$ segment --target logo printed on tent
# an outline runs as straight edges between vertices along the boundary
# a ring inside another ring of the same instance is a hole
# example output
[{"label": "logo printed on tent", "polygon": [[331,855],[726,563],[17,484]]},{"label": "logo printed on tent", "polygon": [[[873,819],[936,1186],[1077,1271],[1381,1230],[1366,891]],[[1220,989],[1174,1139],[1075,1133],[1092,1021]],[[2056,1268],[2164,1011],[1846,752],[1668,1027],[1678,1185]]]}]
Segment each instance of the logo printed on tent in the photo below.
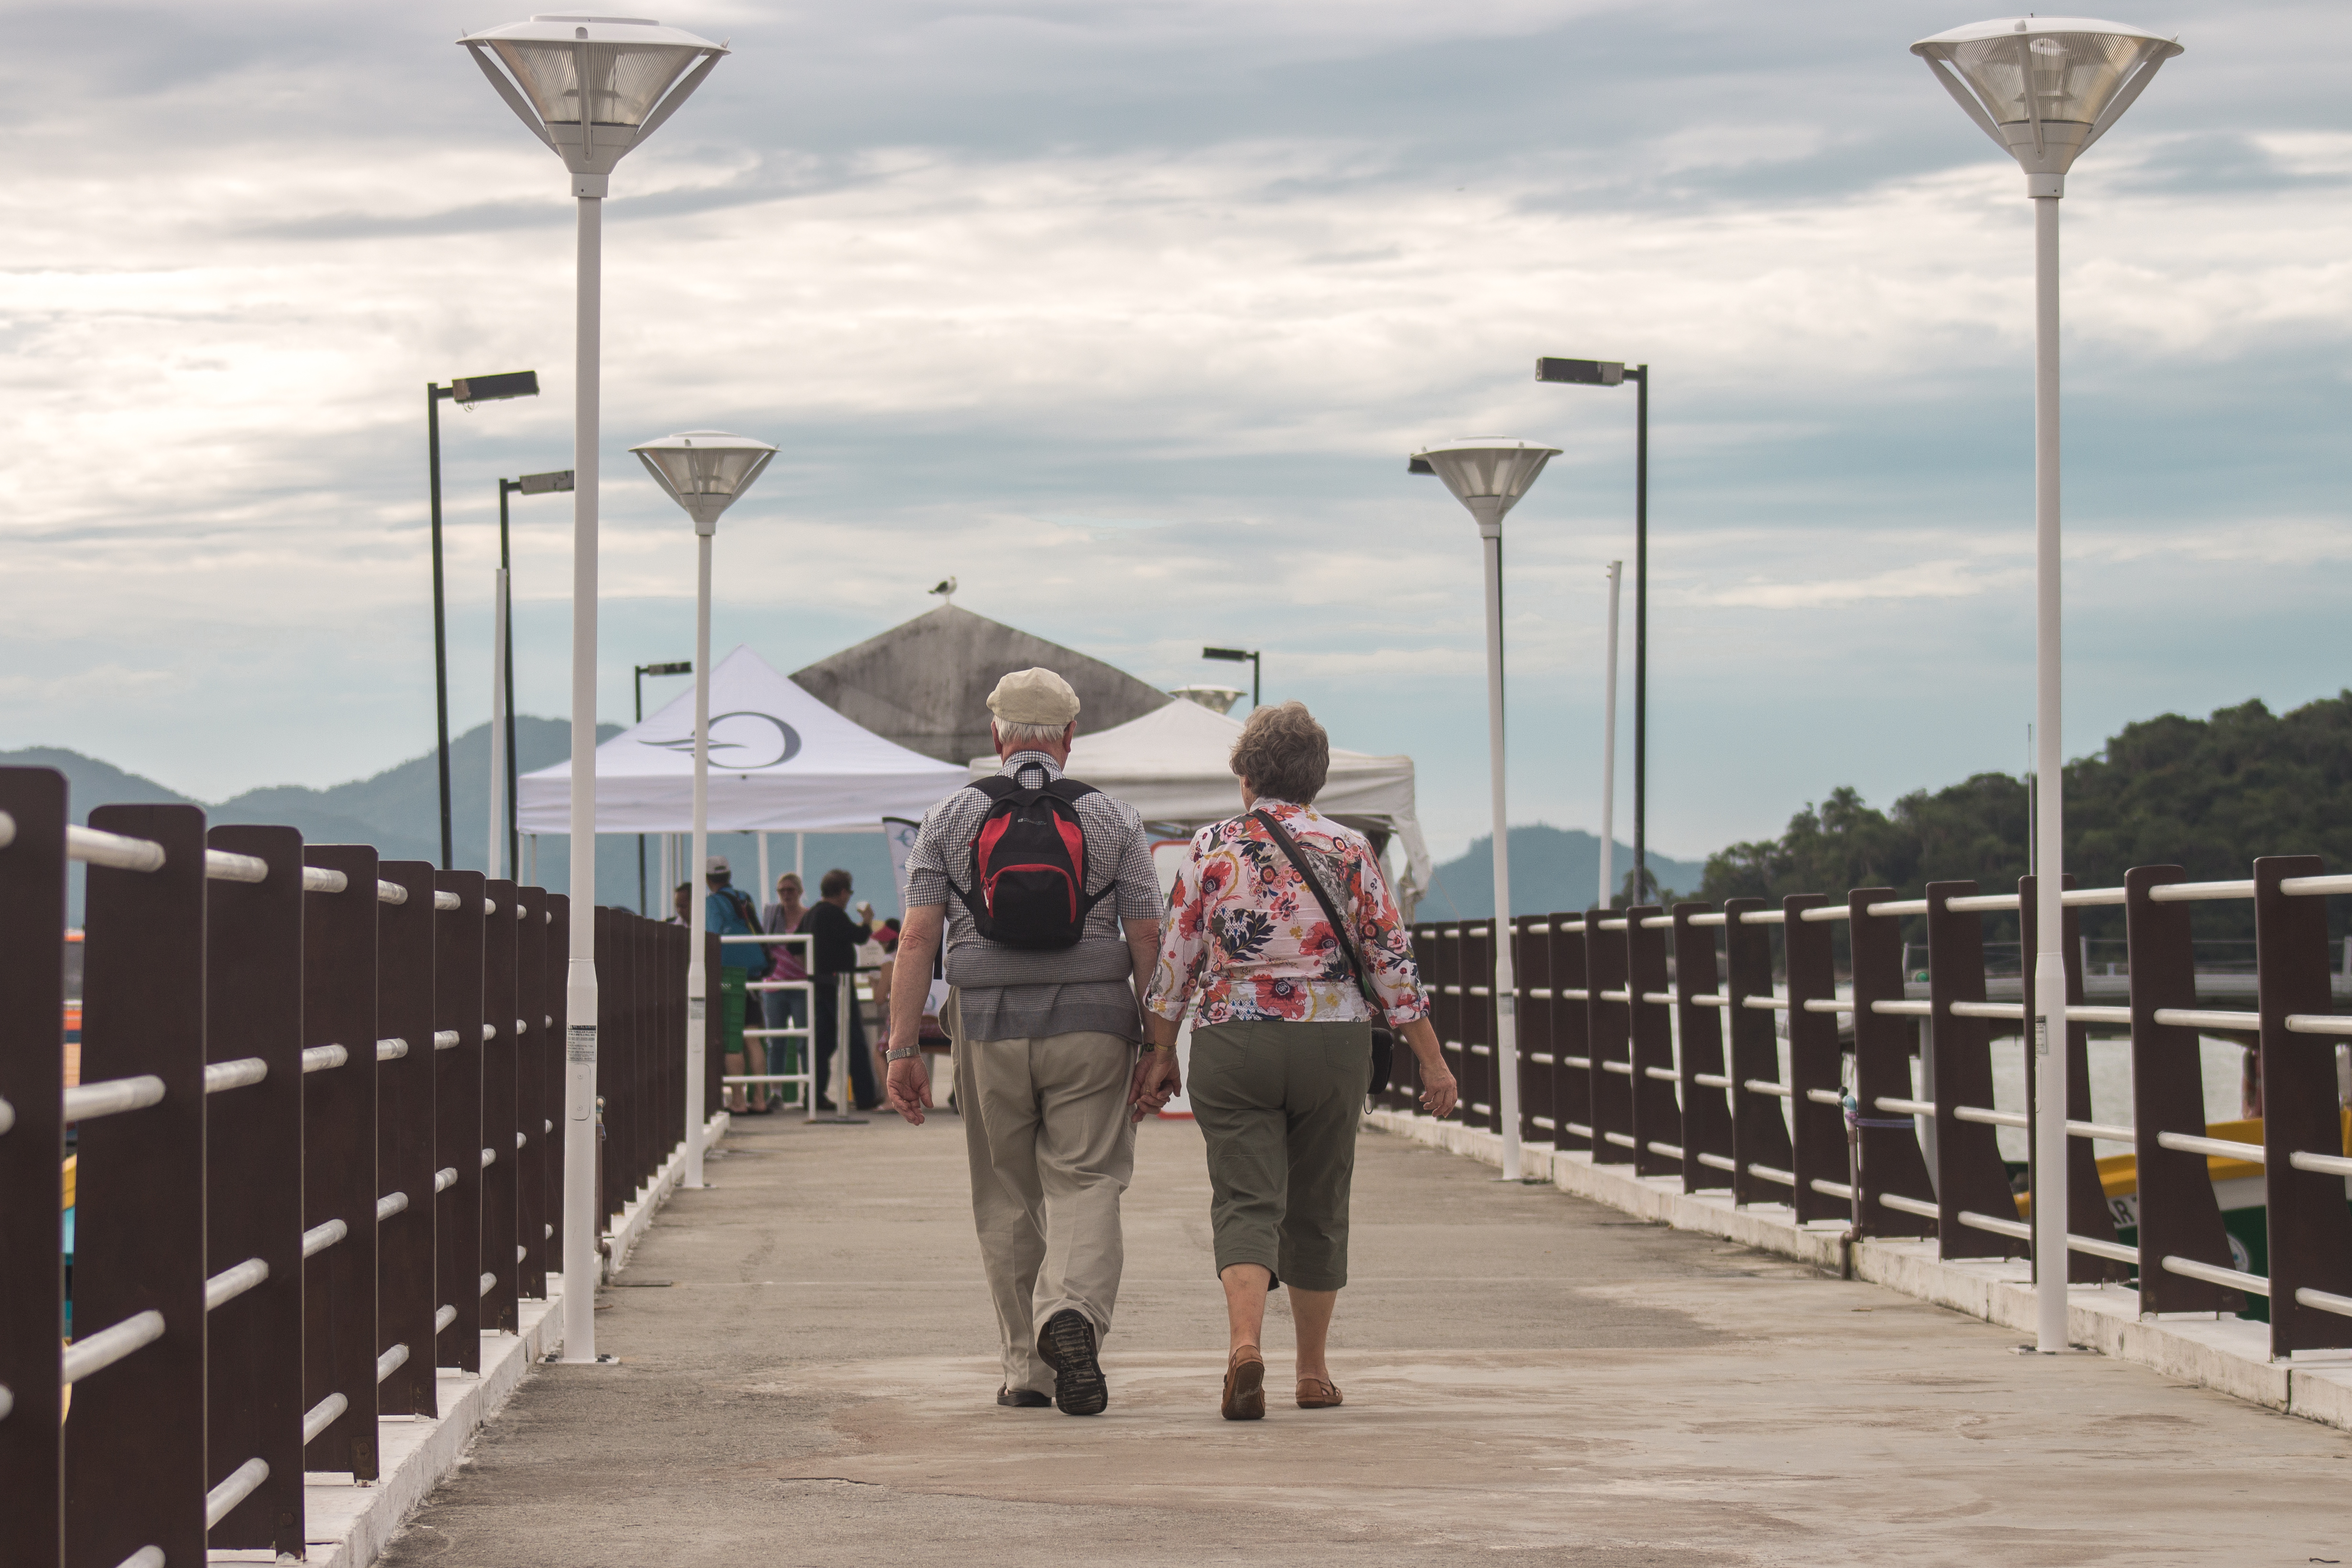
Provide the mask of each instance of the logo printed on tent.
[{"label": "logo printed on tent", "polygon": [[[751,710],[739,710],[712,717],[710,723],[709,754],[712,764],[734,772],[754,771],[790,763],[800,752],[803,742],[794,727],[771,714]],[[684,737],[642,740],[644,744],[690,755],[695,742],[690,731]],[[772,751],[775,754],[755,762],[730,753],[757,755]],[[729,726],[730,721],[755,721]],[[772,736],[762,726],[773,729]]]}]

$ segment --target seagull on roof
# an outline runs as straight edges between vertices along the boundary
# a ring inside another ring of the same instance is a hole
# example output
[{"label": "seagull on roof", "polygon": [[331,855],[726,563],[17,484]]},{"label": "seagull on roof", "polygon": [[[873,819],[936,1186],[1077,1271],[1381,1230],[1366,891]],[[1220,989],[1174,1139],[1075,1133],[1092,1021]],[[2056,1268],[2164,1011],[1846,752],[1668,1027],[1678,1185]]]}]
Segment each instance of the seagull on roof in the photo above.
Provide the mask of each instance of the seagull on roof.
[{"label": "seagull on roof", "polygon": [[959,582],[955,576],[950,576],[940,581],[936,586],[927,591],[929,595],[940,596],[945,604],[951,605],[953,595],[958,589]]}]

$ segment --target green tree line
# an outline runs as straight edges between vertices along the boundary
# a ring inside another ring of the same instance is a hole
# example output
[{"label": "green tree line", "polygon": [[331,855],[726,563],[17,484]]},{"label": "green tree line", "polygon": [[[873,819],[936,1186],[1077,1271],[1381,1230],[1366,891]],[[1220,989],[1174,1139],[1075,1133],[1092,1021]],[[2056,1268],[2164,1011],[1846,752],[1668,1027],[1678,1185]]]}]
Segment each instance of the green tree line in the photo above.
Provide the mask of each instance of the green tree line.
[{"label": "green tree line", "polygon": [[[2202,721],[2171,713],[2128,725],[2095,753],[2066,764],[2063,785],[2065,865],[2078,887],[2115,886],[2133,866],[2179,865],[2196,880],[2245,879],[2258,856],[2317,854],[2330,871],[2352,866],[2352,689],[2276,716],[2259,700],[2217,710]],[[1931,881],[1973,880],[1986,892],[2012,889],[2027,869],[2030,814],[2024,780],[1987,772],[1937,791],[1916,790],[1881,811],[1844,786],[1795,814],[1780,837],[1731,845],[1707,858],[1700,897],[1707,900],[1814,892],[1841,896],[1850,888],[1885,886],[1916,898]],[[2233,900],[2197,905],[2200,937],[2251,937],[2252,904]],[[2086,935],[2121,935],[2121,910],[2085,910]]]}]

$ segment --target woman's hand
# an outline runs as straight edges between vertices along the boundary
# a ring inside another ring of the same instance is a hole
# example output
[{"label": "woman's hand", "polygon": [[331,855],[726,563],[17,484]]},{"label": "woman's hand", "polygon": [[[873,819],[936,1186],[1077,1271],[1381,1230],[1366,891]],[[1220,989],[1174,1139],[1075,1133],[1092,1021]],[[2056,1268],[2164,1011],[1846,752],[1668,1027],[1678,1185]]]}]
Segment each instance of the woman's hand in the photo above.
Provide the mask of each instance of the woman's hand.
[{"label": "woman's hand", "polygon": [[1132,1120],[1138,1123],[1148,1115],[1157,1114],[1181,1090],[1181,1074],[1173,1049],[1146,1050],[1141,1053],[1133,1073],[1130,1098]]},{"label": "woman's hand", "polygon": [[1419,1100],[1428,1114],[1443,1120],[1458,1103],[1458,1084],[1444,1058],[1443,1048],[1427,1016],[1405,1024],[1399,1031],[1417,1059],[1422,1093]]},{"label": "woman's hand", "polygon": [[1420,1102],[1426,1112],[1436,1119],[1443,1119],[1451,1113],[1458,1100],[1458,1089],[1454,1074],[1441,1063],[1433,1070],[1424,1064],[1422,1069]]}]

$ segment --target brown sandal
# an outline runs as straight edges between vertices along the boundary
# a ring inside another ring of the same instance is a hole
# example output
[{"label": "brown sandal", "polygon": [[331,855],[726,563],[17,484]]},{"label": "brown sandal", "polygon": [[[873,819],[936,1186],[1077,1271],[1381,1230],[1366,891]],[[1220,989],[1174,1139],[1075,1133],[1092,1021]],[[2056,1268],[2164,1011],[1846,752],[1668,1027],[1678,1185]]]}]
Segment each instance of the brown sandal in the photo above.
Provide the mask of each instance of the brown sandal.
[{"label": "brown sandal", "polygon": [[1232,1352],[1224,1380],[1221,1405],[1221,1415],[1229,1421],[1263,1419],[1265,1409],[1264,1389],[1265,1363],[1257,1346],[1245,1344]]},{"label": "brown sandal", "polygon": [[1298,1407],[1305,1409],[1333,1408],[1343,1405],[1343,1396],[1335,1384],[1328,1381],[1310,1377],[1300,1377],[1297,1382],[1297,1401]]}]

